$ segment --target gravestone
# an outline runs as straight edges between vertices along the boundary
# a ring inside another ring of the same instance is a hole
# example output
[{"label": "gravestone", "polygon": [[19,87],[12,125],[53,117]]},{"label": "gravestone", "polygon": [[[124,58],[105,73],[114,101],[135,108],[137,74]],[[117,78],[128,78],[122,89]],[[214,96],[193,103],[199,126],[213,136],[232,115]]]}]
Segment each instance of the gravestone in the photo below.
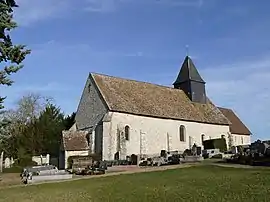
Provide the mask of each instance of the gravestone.
[{"label": "gravestone", "polygon": [[6,157],[8,158],[5,158],[4,163],[4,167],[6,168],[10,168],[11,166],[11,162],[10,158]]}]

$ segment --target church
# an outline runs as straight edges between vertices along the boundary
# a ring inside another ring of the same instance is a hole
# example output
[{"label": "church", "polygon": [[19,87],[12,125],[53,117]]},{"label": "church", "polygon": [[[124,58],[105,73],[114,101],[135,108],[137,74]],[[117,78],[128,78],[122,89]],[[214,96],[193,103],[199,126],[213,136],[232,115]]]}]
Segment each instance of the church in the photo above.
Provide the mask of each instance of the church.
[{"label": "church", "polygon": [[74,150],[88,150],[90,153],[99,154],[102,160],[126,159],[127,156],[136,155],[143,155],[150,156],[159,155],[161,150],[174,151],[183,151],[190,148],[195,144],[201,147],[203,141],[208,139],[223,138],[232,146],[239,145],[246,145],[251,143],[251,133],[235,113],[230,109],[218,107],[207,97],[205,87],[206,83],[200,75],[191,58],[186,56],[179,73],[174,82],[172,87],[170,87],[94,73],[90,73],[87,79],[78,107],[76,117],[76,124],[72,129],[78,132],[64,141],[64,149],[69,150],[65,145],[69,145]]}]

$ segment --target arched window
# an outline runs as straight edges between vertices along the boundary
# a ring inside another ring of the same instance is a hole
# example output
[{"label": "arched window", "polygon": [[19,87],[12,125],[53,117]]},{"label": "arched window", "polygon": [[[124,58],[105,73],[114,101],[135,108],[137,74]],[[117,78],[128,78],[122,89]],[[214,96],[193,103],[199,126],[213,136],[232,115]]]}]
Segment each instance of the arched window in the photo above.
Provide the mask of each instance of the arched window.
[{"label": "arched window", "polygon": [[181,125],[179,129],[179,133],[180,139],[181,142],[185,142],[186,131],[185,130],[185,126]]},{"label": "arched window", "polygon": [[225,137],[225,135],[221,135],[221,138],[224,139]]},{"label": "arched window", "polygon": [[129,138],[130,133],[130,129],[129,126],[125,126],[125,138],[128,142],[129,140],[130,136]]},{"label": "arched window", "polygon": [[201,139],[202,145],[205,139],[205,135],[203,133],[201,136]]}]

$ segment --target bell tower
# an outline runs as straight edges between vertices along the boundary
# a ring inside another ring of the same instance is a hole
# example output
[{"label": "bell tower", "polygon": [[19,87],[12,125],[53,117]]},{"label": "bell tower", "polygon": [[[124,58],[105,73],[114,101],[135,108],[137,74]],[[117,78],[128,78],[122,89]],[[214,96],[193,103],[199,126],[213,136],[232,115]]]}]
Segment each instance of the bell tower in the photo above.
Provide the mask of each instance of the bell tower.
[{"label": "bell tower", "polygon": [[206,104],[206,99],[205,82],[200,75],[193,62],[189,56],[186,56],[176,80],[173,84],[174,88],[183,90],[192,102],[198,102],[196,103]]}]

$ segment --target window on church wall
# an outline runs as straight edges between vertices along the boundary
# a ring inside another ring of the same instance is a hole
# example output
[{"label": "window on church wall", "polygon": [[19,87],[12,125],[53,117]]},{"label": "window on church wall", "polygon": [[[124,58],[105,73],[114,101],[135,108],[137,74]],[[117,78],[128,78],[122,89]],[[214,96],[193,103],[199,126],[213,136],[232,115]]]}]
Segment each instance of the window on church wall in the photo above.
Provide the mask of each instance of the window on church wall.
[{"label": "window on church wall", "polygon": [[181,125],[179,129],[179,133],[180,139],[181,142],[185,142],[186,131],[185,130],[185,126]]},{"label": "window on church wall", "polygon": [[241,137],[241,144],[244,144],[243,137]]},{"label": "window on church wall", "polygon": [[221,138],[224,139],[225,137],[225,135],[221,135]]},{"label": "window on church wall", "polygon": [[129,126],[125,126],[125,138],[128,142],[130,138],[130,127]]}]

